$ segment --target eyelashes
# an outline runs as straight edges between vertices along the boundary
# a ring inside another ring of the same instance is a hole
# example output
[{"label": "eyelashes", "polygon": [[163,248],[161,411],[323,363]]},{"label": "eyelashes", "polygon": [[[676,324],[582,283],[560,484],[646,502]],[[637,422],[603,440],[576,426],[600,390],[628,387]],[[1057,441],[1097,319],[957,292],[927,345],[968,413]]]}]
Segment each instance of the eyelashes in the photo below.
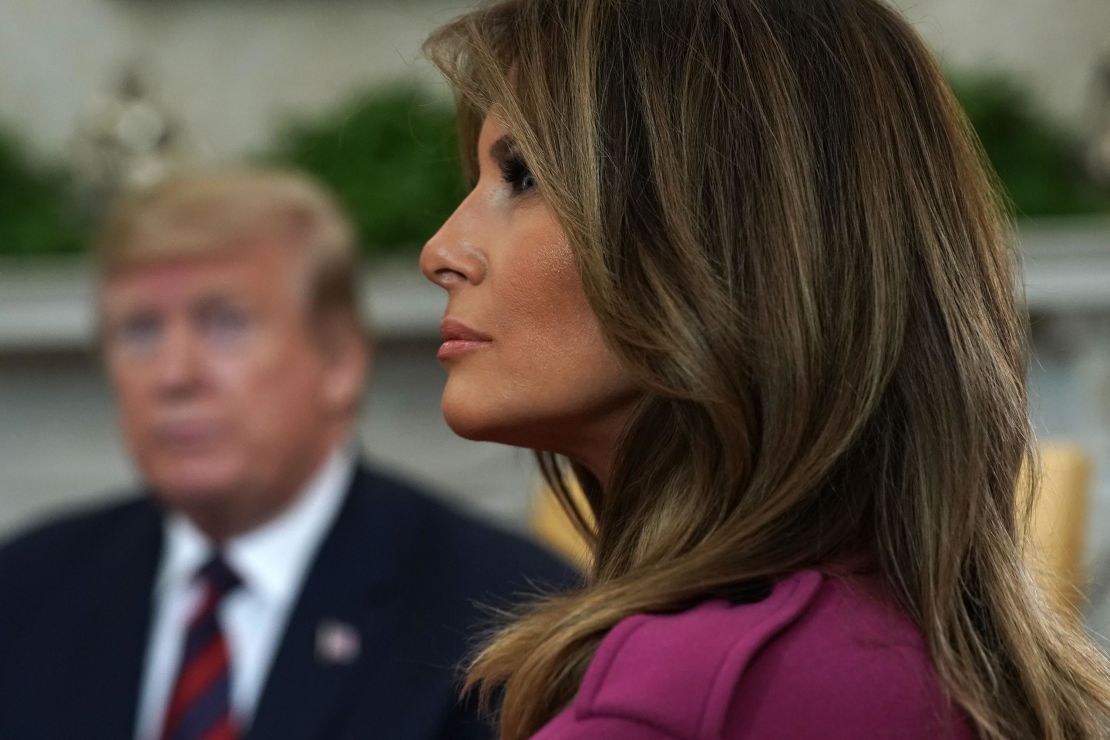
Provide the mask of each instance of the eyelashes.
[{"label": "eyelashes", "polygon": [[502,181],[509,186],[513,197],[528,195],[537,189],[538,184],[531,170],[517,149],[514,140],[510,135],[506,134],[497,139],[490,147],[489,156],[500,171]]},{"label": "eyelashes", "polygon": [[499,165],[503,181],[511,186],[514,195],[525,195],[535,190],[537,186],[535,178],[528,166],[519,155],[512,153],[506,158],[500,161]]}]

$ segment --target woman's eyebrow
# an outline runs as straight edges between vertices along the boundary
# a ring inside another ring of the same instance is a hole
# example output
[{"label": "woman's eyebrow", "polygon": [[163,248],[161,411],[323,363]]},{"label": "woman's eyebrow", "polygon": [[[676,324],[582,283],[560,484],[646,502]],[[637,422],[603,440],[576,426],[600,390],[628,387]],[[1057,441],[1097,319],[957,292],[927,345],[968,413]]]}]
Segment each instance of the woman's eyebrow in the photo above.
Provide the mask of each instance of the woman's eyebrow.
[{"label": "woman's eyebrow", "polygon": [[516,142],[510,133],[501,137],[490,146],[489,153],[490,157],[495,161],[501,163],[512,159],[517,156]]}]

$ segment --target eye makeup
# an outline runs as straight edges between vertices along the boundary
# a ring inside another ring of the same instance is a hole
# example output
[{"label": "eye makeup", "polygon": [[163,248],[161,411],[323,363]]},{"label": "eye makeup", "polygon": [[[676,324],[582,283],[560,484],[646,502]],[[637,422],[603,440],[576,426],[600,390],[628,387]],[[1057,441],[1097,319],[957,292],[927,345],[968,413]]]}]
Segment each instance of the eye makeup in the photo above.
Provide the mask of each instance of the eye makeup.
[{"label": "eye makeup", "polygon": [[514,142],[510,136],[503,136],[490,147],[490,156],[499,168],[503,181],[511,187],[514,195],[524,195],[534,191],[537,186],[535,178],[527,164],[517,150]]}]

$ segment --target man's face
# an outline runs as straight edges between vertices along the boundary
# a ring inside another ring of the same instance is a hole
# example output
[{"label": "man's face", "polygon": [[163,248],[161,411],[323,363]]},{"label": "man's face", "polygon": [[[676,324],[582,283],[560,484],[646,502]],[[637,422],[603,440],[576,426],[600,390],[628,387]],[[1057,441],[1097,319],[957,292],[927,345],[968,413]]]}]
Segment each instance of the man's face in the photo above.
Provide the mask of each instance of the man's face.
[{"label": "man's face", "polygon": [[117,395],[123,432],[140,473],[166,505],[181,510],[206,528],[243,529],[272,516],[289,502],[345,434],[349,409],[355,403],[364,368],[361,352],[329,353],[315,336],[308,318],[307,280],[301,258],[283,245],[255,244],[216,253],[179,258],[131,268],[109,278],[100,292],[105,361]]}]

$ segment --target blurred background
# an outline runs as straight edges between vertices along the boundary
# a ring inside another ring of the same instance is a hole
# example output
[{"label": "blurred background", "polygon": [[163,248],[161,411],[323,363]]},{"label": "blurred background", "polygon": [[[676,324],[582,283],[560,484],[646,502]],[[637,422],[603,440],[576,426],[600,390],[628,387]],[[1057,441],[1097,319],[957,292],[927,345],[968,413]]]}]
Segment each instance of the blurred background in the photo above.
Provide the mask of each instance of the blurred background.
[{"label": "blurred background", "polygon": [[[309,170],[335,190],[355,216],[366,258],[366,312],[378,335],[375,379],[359,426],[368,456],[472,510],[516,529],[526,525],[535,477],[528,453],[458,440],[444,425],[437,409],[443,374],[435,358],[443,296],[419,276],[418,249],[460,198],[451,105],[444,87],[418,50],[429,30],[469,7],[465,0],[236,0],[0,0],[0,538],[58,508],[100,500],[129,485],[133,477],[115,428],[111,396],[99,369],[93,334],[91,279],[85,248],[88,230],[116,192],[154,181],[181,164],[284,163]],[[1066,455],[1079,558],[1087,624],[1097,633],[1110,633],[1110,3],[1105,0],[900,0],[896,3],[939,55],[1018,214],[1035,348],[1032,413],[1043,442]]]}]

